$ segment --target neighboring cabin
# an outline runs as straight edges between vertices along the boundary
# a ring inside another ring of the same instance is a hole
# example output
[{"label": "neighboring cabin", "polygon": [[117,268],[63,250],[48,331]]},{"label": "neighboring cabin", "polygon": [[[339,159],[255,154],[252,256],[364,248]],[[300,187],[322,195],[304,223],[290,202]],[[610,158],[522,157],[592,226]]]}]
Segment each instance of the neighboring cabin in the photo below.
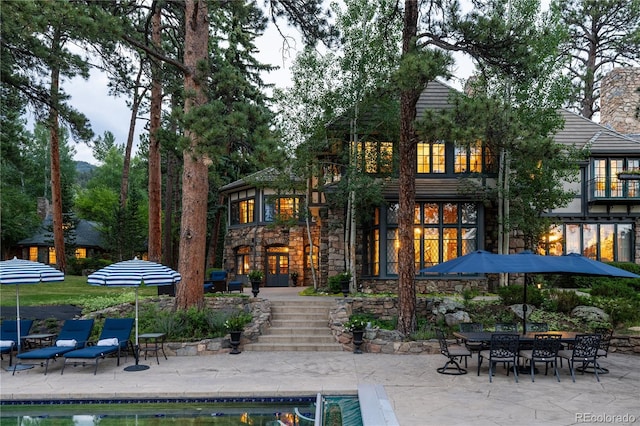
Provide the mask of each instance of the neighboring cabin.
[{"label": "neighboring cabin", "polygon": [[[590,158],[580,166],[580,183],[569,186],[579,194],[566,207],[549,212],[563,224],[550,231],[547,237],[547,254],[580,253],[601,261],[640,262],[640,180],[619,180],[617,175],[621,170],[640,169],[640,124],[633,114],[640,101],[635,88],[640,87],[640,69],[615,69],[603,83],[601,100],[618,106],[613,109],[603,107],[602,123],[625,123],[625,135],[566,110],[559,111],[566,124],[554,137],[557,143],[589,149]],[[224,268],[231,272],[231,279],[245,279],[249,269],[259,269],[265,272],[265,286],[290,285],[289,274],[297,271],[299,285],[311,285],[311,263],[313,259],[319,286],[326,286],[328,278],[343,270],[345,257],[343,212],[332,210],[329,201],[332,194],[315,191],[278,191],[268,184],[277,180],[275,170],[268,169],[225,186],[220,191],[228,197],[228,228],[225,241]],[[416,270],[443,262],[477,249],[492,249],[494,245],[489,236],[495,225],[495,214],[470,196],[461,195],[459,178],[470,173],[493,173],[494,162],[484,151],[460,148],[447,141],[419,144],[416,168],[416,247]],[[371,292],[396,291],[398,267],[397,222],[399,180],[392,178],[381,182],[386,205],[375,209],[371,225],[357,232],[357,271],[359,288]],[[442,280],[416,275],[416,292],[461,290],[470,287],[487,288],[484,277],[456,280]],[[449,95],[454,89],[437,80],[428,84],[417,105],[418,118],[427,109],[447,108]],[[393,152],[388,141],[359,141],[361,152]],[[305,204],[305,197],[309,197],[310,214],[309,233],[304,221],[296,221],[298,208]],[[510,250],[520,252],[525,244],[514,237]],[[344,142],[348,143],[348,131]]]}]

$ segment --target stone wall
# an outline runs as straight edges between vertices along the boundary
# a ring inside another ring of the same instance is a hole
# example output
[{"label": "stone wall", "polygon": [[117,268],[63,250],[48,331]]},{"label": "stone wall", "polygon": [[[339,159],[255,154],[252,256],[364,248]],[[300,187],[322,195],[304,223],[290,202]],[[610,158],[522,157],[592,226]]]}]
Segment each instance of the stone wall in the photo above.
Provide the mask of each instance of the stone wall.
[{"label": "stone wall", "polygon": [[[343,346],[343,350],[353,351],[354,347],[352,333],[344,329],[343,325],[353,313],[369,313],[381,319],[390,319],[396,317],[398,311],[397,298],[393,297],[375,298],[364,298],[351,298],[337,299],[334,307],[330,312],[330,324],[333,334],[338,342]],[[403,354],[430,354],[439,353],[439,345],[437,340],[407,340],[397,331],[371,329],[367,328],[361,350],[370,353]],[[416,315],[427,318],[440,315],[446,315],[446,311],[454,310],[456,303],[444,298],[417,298]],[[623,335],[614,335],[611,341],[609,352],[640,355],[640,335],[629,336]]]}]

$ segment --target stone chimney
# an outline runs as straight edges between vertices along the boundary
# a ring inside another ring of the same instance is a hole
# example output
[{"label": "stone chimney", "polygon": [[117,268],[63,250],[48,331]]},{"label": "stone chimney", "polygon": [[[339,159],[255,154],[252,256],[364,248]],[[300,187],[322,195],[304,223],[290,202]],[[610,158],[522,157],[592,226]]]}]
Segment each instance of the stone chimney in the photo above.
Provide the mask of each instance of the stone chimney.
[{"label": "stone chimney", "polygon": [[43,197],[38,197],[37,202],[37,215],[41,218],[39,219],[44,220],[46,217],[51,215],[51,206],[47,198]]},{"label": "stone chimney", "polygon": [[600,124],[609,127],[622,134],[635,136],[640,135],[640,121],[636,116],[637,109],[640,104],[640,68],[622,67],[614,69],[604,77],[601,83],[600,104]]}]

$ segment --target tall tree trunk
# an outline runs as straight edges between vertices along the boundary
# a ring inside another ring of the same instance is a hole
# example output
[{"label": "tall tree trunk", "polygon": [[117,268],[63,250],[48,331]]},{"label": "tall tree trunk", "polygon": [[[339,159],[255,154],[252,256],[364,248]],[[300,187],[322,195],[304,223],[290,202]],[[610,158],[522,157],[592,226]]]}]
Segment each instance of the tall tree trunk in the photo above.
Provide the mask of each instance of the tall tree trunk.
[{"label": "tall tree trunk", "polygon": [[[207,252],[207,256],[206,267],[214,267],[216,261],[219,243],[221,225],[222,223],[222,212],[224,211],[218,208],[213,218],[212,223],[208,248]],[[222,195],[218,195],[218,206],[222,205],[226,198]]]},{"label": "tall tree trunk", "polygon": [[[185,135],[190,141],[189,146],[184,152],[184,168],[182,182],[182,209],[181,232],[179,255],[179,270],[182,275],[182,283],[177,287],[176,306],[183,309],[203,304],[203,291],[206,239],[206,221],[208,186],[207,160],[198,149],[199,135],[190,129],[186,129]],[[206,0],[187,0],[185,4],[185,38],[184,63],[186,68],[184,89],[186,94],[184,111],[186,115],[207,102],[205,89],[202,85],[202,67],[198,68],[199,64],[208,62],[208,13]]]},{"label": "tall tree trunk", "polygon": [[[56,264],[58,269],[62,271],[66,271],[66,261],[62,205],[61,177],[59,143],[59,126],[58,122],[59,118],[57,107],[59,100],[59,89],[60,69],[57,63],[53,60],[51,70],[51,79],[50,88],[51,104],[49,111],[48,123],[50,135],[50,145],[52,209],[52,214],[54,241],[54,248],[56,256]],[[61,43],[59,30],[55,29],[52,37],[51,50],[54,57],[60,51]]]},{"label": "tall tree trunk", "polygon": [[132,106],[128,133],[123,164],[123,170],[121,182],[120,197],[120,208],[125,211],[128,195],[128,185],[132,150],[135,133],[136,121],[140,105],[146,91],[144,88],[141,93],[138,93],[143,70],[143,60],[141,59],[140,64],[140,68],[137,75],[134,90]]},{"label": "tall tree trunk", "polygon": [[[148,257],[150,261],[160,262],[162,257],[161,194],[161,166],[160,143],[158,135],[161,124],[161,114],[162,94],[161,71],[160,65],[156,60],[152,60],[152,80],[150,114],[149,143],[149,158],[148,163],[149,171],[148,188],[149,198],[148,221]],[[152,18],[152,40],[157,50],[161,50],[161,8],[158,2],[154,2],[155,8]]]},{"label": "tall tree trunk", "polygon": [[[400,132],[399,156],[400,160],[399,181],[399,206],[398,225],[399,241],[400,245],[398,255],[399,280],[398,289],[399,315],[397,329],[403,334],[407,335],[416,330],[415,310],[416,306],[415,277],[414,240],[413,230],[414,226],[415,192],[415,167],[417,155],[416,135],[414,127],[414,123],[416,116],[416,105],[420,92],[414,88],[403,88],[400,95],[400,119],[401,123]],[[403,35],[403,57],[415,52],[416,45],[418,10],[418,2],[414,0],[405,0]]]}]

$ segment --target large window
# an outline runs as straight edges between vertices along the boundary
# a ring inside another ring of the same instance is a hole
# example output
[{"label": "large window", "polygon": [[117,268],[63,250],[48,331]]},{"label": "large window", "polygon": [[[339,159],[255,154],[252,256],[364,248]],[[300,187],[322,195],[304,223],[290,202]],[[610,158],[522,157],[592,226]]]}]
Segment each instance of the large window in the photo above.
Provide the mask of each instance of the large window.
[{"label": "large window", "polygon": [[388,174],[393,172],[393,142],[385,141],[361,141],[356,143],[354,152],[356,159],[359,168],[367,173],[374,174]]},{"label": "large window", "polygon": [[[416,271],[466,254],[476,249],[478,245],[477,237],[478,233],[478,217],[476,204],[471,203],[418,203],[415,208],[414,244],[415,262]],[[392,203],[384,210],[383,223],[374,220],[372,232],[367,240],[369,245],[367,249],[369,268],[369,272],[373,275],[398,275],[398,251],[400,244],[398,237],[398,204]]]},{"label": "large window", "polygon": [[248,199],[231,202],[231,224],[234,225],[250,223],[253,223],[255,220],[254,212],[255,208],[255,200],[252,198]]},{"label": "large window", "polygon": [[418,143],[417,148],[417,173],[445,173],[445,143],[440,141],[433,143]]},{"label": "large window", "polygon": [[469,146],[461,147],[455,146],[455,156],[454,173],[479,173],[490,170],[491,161],[491,157],[488,152],[483,155],[483,150],[481,142],[477,141],[476,143]]},{"label": "large window", "polygon": [[245,275],[249,273],[251,263],[250,262],[251,246],[241,246],[236,249],[235,260],[236,271],[236,275]]},{"label": "large window", "polygon": [[593,163],[593,184],[592,186],[593,196],[597,198],[633,198],[640,197],[640,181],[636,180],[622,180],[618,179],[618,173],[628,170],[640,169],[640,158],[602,158],[600,159],[595,159]]},{"label": "large window", "polygon": [[38,261],[38,247],[36,246],[31,246],[33,247],[29,247],[29,260],[32,261]]},{"label": "large window", "polygon": [[541,254],[558,255],[577,253],[593,259],[605,262],[628,262],[633,261],[633,225],[629,223],[625,224],[615,223],[567,223],[552,228],[543,239],[539,250]]},{"label": "large window", "polygon": [[293,197],[286,197],[270,196],[265,199],[264,216],[264,222],[273,222],[279,220],[286,220],[295,219],[299,217],[300,202],[299,198]]}]

